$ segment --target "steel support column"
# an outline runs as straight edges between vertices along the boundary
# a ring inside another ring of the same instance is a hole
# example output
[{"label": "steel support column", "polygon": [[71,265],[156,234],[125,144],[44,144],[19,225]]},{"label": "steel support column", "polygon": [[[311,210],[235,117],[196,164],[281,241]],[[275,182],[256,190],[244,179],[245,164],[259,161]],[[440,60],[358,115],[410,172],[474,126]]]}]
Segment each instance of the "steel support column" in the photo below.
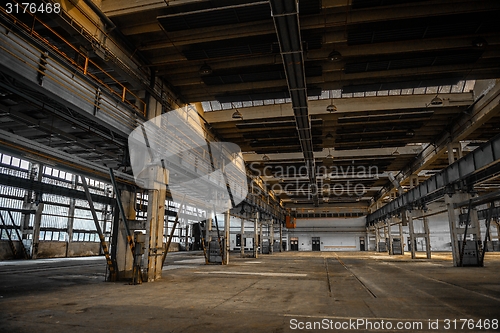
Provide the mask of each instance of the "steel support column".
[{"label": "steel support column", "polygon": [[[31,213],[22,213],[22,217],[20,227],[21,234],[23,240],[29,239],[29,234],[33,232],[30,227]],[[23,202],[23,209],[29,210],[33,210],[33,199],[34,192],[31,190],[27,190]],[[35,163],[30,163],[30,169],[29,180],[34,181],[40,171],[39,165]]]},{"label": "steel support column", "polygon": [[425,237],[426,249],[426,255],[427,259],[431,259],[431,250],[430,237],[430,233],[428,217],[424,216],[423,219],[423,224]]},{"label": "steel support column", "polygon": [[[210,210],[207,210],[207,216],[205,228],[205,232],[206,236],[205,238],[208,243],[210,243],[211,240],[212,242],[212,237],[211,233],[212,229],[212,220],[213,222],[212,213]],[[215,215],[215,212],[214,213]],[[200,236],[201,238],[201,235]]]},{"label": "steel support column", "polygon": [[282,243],[283,239],[283,228],[282,228],[283,226],[280,220],[279,227],[279,252],[283,252],[283,247]]},{"label": "steel support column", "polygon": [[244,231],[245,233],[245,228],[244,223],[245,225],[245,221],[242,217],[241,220],[241,229],[240,246],[240,256],[243,257],[244,257],[245,243],[245,238]]},{"label": "steel support column", "polygon": [[383,230],[383,234],[385,245],[386,243],[386,251],[390,251],[389,250],[387,247],[389,247],[388,240],[389,242],[388,236],[388,232],[387,221],[388,220],[384,221]]},{"label": "steel support column", "polygon": [[259,244],[258,233],[259,217],[259,213],[258,210],[255,214],[254,229],[254,242],[253,246],[254,258],[258,258],[258,252]]},{"label": "steel support column", "polygon": [[389,250],[388,248],[389,255],[393,255],[393,243],[392,228],[393,218],[389,218],[387,221],[388,239],[388,244]]},{"label": "steel support column", "polygon": [[404,246],[405,246],[403,230],[403,226],[402,222],[398,224],[399,228],[399,234],[401,245],[401,254],[404,255]]},{"label": "steel support column", "polygon": [[450,143],[446,146],[448,146],[448,161],[450,165],[457,161],[458,160],[463,157],[461,146],[461,144],[459,143]]},{"label": "steel support column", "polygon": [[163,260],[163,255],[165,250],[165,246],[163,240],[163,230],[165,214],[166,188],[166,183],[168,183],[168,171],[156,165],[152,165],[148,167],[148,178],[150,181],[148,195],[148,205],[146,229],[146,234],[145,253],[147,256],[147,281],[151,282],[160,279],[162,270]]},{"label": "steel support column", "polygon": [[[132,252],[130,248],[126,224],[129,221],[123,221],[120,215],[120,210],[117,203],[113,213],[115,214],[113,236],[117,238],[113,242],[115,247],[112,251],[112,260],[117,263],[118,279],[130,279],[133,275],[133,266],[134,260]],[[133,208],[135,203],[134,193],[122,189],[120,194],[121,202],[126,220],[131,220],[135,219],[135,212]]]},{"label": "steel support column", "polygon": [[[447,206],[451,240],[452,248],[453,262],[454,266],[461,266],[461,250],[465,228],[460,225],[459,211],[457,215],[455,204],[470,200],[471,196],[469,193],[462,192],[458,192],[451,195],[445,195],[445,201]],[[474,208],[471,208],[470,215],[470,226],[467,232],[470,236],[471,233],[480,239],[480,235],[477,234],[479,228],[475,228],[475,220],[477,223],[477,214]]]},{"label": "steel support column", "polygon": [[264,241],[263,234],[263,224],[261,221],[259,228],[260,226],[259,234],[260,232],[260,247],[259,251],[261,255],[263,252],[263,239]]},{"label": "steel support column", "polygon": [[274,250],[274,219],[271,219],[270,228],[269,250],[269,254],[273,254]]},{"label": "steel support column", "polygon": [[413,218],[412,213],[408,213],[408,218],[409,234],[410,244],[411,258],[414,259],[416,258],[416,248],[415,235],[414,222]]},{"label": "steel support column", "polygon": [[495,224],[497,232],[497,239],[500,243],[500,220],[499,222],[498,217],[495,221]]},{"label": "steel support column", "polygon": [[185,246],[186,252],[189,252],[189,239],[190,227],[188,223],[186,223],[185,232]]},{"label": "steel support column", "polygon": [[[32,255],[32,259],[37,259],[38,253],[39,242],[41,222],[44,207],[43,198],[43,193],[39,192],[35,192],[35,198],[36,210],[34,218],[33,231]],[[43,165],[39,163],[38,172],[36,177],[38,182],[42,182],[43,172]]]},{"label": "steel support column", "polygon": [[[65,257],[69,257],[71,253],[70,252],[70,247],[73,240],[73,232],[74,214],[75,210],[76,200],[75,198],[71,198],[68,200],[70,200],[68,212],[67,228],[67,232],[66,253]],[[76,175],[72,175],[72,185],[73,189],[77,189],[78,179]]]},{"label": "steel support column", "polygon": [[227,265],[229,264],[230,234],[230,212],[228,209],[224,214],[224,249],[223,264]]}]

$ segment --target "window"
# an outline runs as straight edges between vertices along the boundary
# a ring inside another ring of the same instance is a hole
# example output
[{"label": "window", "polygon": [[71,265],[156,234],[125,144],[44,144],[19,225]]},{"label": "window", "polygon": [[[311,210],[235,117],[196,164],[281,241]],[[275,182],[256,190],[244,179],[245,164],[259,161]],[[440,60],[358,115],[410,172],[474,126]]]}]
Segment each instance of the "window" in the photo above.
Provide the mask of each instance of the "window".
[{"label": "window", "polygon": [[13,157],[12,158],[11,165],[17,167],[21,166],[20,165],[21,160],[19,158]]},{"label": "window", "polygon": [[10,165],[11,159],[12,158],[8,155],[3,154],[2,157],[2,161],[1,159],[2,164],[5,164]]},{"label": "window", "polygon": [[29,168],[29,162],[24,160],[21,160],[20,167],[22,169],[28,170]]}]

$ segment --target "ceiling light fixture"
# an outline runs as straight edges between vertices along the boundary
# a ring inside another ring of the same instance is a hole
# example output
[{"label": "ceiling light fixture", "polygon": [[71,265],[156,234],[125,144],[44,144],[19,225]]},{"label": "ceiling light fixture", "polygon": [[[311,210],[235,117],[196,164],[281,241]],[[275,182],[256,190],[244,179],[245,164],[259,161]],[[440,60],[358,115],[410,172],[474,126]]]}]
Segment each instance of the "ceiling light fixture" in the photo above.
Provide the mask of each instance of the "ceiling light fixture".
[{"label": "ceiling light fixture", "polygon": [[391,154],[394,156],[399,156],[400,154],[400,152],[398,150],[399,147],[395,148],[397,149]]},{"label": "ceiling light fixture", "polygon": [[243,119],[243,117],[241,113],[240,114],[239,110],[235,109],[237,110],[232,114],[232,119]]},{"label": "ceiling light fixture", "polygon": [[328,159],[333,159],[333,155],[331,155],[330,148],[328,150],[329,154],[325,157]]},{"label": "ceiling light fixture", "polygon": [[333,139],[333,135],[330,133],[328,133],[325,138],[328,139]]},{"label": "ceiling light fixture", "polygon": [[488,45],[487,41],[483,38],[481,37],[477,37],[479,38],[475,38],[472,42],[472,46],[478,48],[483,48],[487,46]]},{"label": "ceiling light fixture", "polygon": [[327,106],[326,111],[331,113],[336,112],[338,111],[337,106],[333,104],[333,97],[331,100],[331,104]]},{"label": "ceiling light fixture", "polygon": [[411,137],[412,137],[416,134],[415,133],[412,129],[410,129],[406,131],[406,136]]},{"label": "ceiling light fixture", "polygon": [[263,161],[269,161],[270,160],[269,155],[268,157],[265,153],[262,158]]},{"label": "ceiling light fixture", "polygon": [[439,97],[438,96],[437,94],[432,100],[431,99],[430,105],[437,106],[441,105],[443,104],[443,100]]},{"label": "ceiling light fixture", "polygon": [[333,51],[329,53],[328,58],[329,61],[334,61],[334,62],[342,60],[342,56],[341,53],[335,50],[333,50]]},{"label": "ceiling light fixture", "polygon": [[208,75],[212,74],[213,71],[211,67],[205,62],[200,68],[199,70],[199,74],[202,75]]}]

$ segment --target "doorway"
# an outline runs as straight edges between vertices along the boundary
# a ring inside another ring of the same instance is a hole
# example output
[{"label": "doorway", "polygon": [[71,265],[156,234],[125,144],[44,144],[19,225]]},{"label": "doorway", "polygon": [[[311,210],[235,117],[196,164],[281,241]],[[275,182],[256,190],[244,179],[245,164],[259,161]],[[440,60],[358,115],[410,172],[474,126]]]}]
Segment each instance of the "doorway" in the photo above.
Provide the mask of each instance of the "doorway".
[{"label": "doorway", "polygon": [[364,237],[360,237],[360,251],[366,251],[365,246],[365,239]]},{"label": "doorway", "polygon": [[298,242],[298,238],[294,237],[290,238],[290,250],[293,251],[298,251],[298,246],[299,248]]},{"label": "doorway", "polygon": [[320,237],[312,237],[312,251],[320,251]]}]

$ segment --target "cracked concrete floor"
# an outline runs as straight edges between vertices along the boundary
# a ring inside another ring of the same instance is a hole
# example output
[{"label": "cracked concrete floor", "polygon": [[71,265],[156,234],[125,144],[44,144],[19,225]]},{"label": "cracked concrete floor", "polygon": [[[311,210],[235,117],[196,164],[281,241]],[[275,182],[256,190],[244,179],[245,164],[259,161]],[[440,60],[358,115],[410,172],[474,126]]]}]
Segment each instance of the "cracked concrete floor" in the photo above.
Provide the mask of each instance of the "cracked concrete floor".
[{"label": "cracked concrete floor", "polygon": [[[59,259],[38,261],[6,261],[0,263],[0,332],[229,332],[366,331],[389,332],[398,331],[398,324],[406,332],[466,332],[485,331],[476,324],[489,322],[490,331],[495,331],[492,319],[500,320],[500,284],[498,278],[500,267],[500,253],[487,253],[484,268],[453,268],[450,253],[434,253],[431,260],[422,259],[412,260],[407,256],[393,256],[372,252],[291,252],[263,255],[256,259],[239,258],[239,254],[232,254],[229,266],[203,265],[202,253],[170,253],[161,281],[132,286],[123,282],[111,283],[104,282],[105,266],[104,258]],[[462,319],[468,319],[464,330]]]}]

